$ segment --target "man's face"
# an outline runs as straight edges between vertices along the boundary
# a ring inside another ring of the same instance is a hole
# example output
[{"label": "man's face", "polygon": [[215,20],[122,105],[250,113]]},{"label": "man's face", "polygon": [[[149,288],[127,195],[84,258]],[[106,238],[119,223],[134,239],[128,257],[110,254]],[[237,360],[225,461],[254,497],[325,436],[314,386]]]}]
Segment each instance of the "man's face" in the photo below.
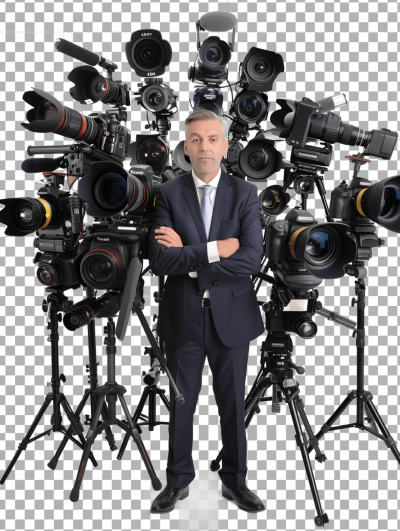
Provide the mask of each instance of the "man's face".
[{"label": "man's face", "polygon": [[220,166],[222,158],[227,152],[229,145],[229,139],[224,140],[221,124],[216,120],[211,120],[201,121],[190,122],[188,129],[188,140],[184,140],[184,151],[186,155],[190,157],[191,162],[193,169],[199,173],[208,173],[212,172]]}]

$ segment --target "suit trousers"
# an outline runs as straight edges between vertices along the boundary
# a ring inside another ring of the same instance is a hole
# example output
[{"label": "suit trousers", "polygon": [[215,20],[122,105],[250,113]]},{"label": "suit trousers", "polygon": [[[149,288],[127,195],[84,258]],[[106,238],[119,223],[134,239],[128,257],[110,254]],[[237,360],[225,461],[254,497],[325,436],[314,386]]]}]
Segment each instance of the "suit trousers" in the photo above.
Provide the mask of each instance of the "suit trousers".
[{"label": "suit trousers", "polygon": [[192,482],[196,475],[192,458],[193,434],[193,419],[202,383],[202,374],[206,356],[213,376],[213,390],[219,413],[223,447],[222,466],[218,473],[223,483],[229,488],[245,484],[247,472],[247,447],[245,423],[245,386],[249,349],[249,342],[233,348],[228,348],[221,342],[214,324],[211,308],[201,308],[194,330],[188,342],[183,347],[175,347],[165,342],[165,350],[168,368],[185,400],[183,405],[177,404],[170,385],[169,449],[166,473],[168,484],[178,488],[184,488]]}]

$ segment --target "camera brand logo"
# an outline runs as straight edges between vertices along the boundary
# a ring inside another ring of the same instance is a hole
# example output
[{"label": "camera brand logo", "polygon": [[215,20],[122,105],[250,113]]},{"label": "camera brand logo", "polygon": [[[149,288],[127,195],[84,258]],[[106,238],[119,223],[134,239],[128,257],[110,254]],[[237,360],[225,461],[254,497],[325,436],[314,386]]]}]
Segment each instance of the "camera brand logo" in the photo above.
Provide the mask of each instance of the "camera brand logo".
[{"label": "camera brand logo", "polygon": [[143,172],[139,171],[130,170],[130,173],[135,174],[141,175]]},{"label": "camera brand logo", "polygon": [[150,33],[142,33],[141,36],[144,37],[148,36],[152,36],[152,35],[151,31]]},{"label": "camera brand logo", "polygon": [[313,217],[309,217],[301,216],[297,218],[299,221],[313,221]]},{"label": "camera brand logo", "polygon": [[110,241],[110,239],[108,238],[102,238],[98,236],[98,237],[95,238],[99,241]]},{"label": "camera brand logo", "polygon": [[371,183],[369,182],[360,182],[361,185],[371,186]]}]

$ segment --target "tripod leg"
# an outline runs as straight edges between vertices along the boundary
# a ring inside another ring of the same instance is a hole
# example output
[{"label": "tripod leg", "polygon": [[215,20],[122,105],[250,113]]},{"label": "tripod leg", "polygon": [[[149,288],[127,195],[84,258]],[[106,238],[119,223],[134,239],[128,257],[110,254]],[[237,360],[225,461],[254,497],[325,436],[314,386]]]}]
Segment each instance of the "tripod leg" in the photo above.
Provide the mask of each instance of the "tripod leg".
[{"label": "tripod leg", "polygon": [[[69,439],[67,435],[65,435],[56,452],[52,459],[51,459],[47,465],[50,469],[55,470],[59,459]],[[76,410],[75,415],[78,419],[87,401],[90,394],[90,390],[86,389],[83,397]],[[68,427],[67,434],[72,435],[74,431],[72,424]],[[83,444],[86,443],[82,440]]]},{"label": "tripod leg", "polygon": [[3,476],[0,481],[0,484],[4,484],[7,478],[10,473],[23,450],[26,450],[27,445],[36,428],[49,405],[52,401],[53,398],[51,393],[46,395],[45,400],[34,420],[31,426],[27,432],[25,436],[21,442],[13,458]]},{"label": "tripod leg", "polygon": [[304,410],[304,402],[300,398],[298,393],[294,399],[294,401],[304,426],[308,435],[310,445],[314,448],[316,455],[316,460],[321,463],[327,460],[326,455],[321,452],[319,447],[318,440],[314,435]]},{"label": "tripod leg", "polygon": [[[135,412],[133,416],[131,417],[132,419],[133,424],[136,424],[137,419],[138,419],[142,412],[144,406],[149,395],[149,391],[147,386],[143,391],[143,393],[140,400]],[[117,456],[117,460],[121,460],[124,453],[126,449],[128,442],[129,442],[130,434],[131,433],[127,432],[124,438],[119,452]]]},{"label": "tripod leg", "polygon": [[385,437],[384,441],[386,445],[392,452],[398,463],[400,464],[400,454],[395,442],[392,438],[387,428],[379,414],[375,406],[372,401],[372,394],[371,398],[365,402],[365,406],[369,411],[382,433]]},{"label": "tripod leg", "polygon": [[[322,426],[320,430],[315,436],[317,440],[320,440],[330,429],[339,416],[342,414],[349,405],[357,396],[356,391],[351,391],[348,395],[343,401],[326,423]],[[307,448],[309,453],[314,449],[311,445]]]},{"label": "tripod leg", "polygon": [[118,395],[122,407],[127,421],[129,425],[129,428],[121,421],[118,420],[117,423],[120,427],[132,435],[134,441],[141,455],[143,461],[146,467],[150,477],[154,490],[160,490],[162,485],[160,481],[157,477],[149,457],[147,453],[140,435],[133,422],[129,411],[123,395]]},{"label": "tripod leg", "polygon": [[301,431],[301,426],[298,412],[292,399],[290,390],[281,386],[282,392],[289,406],[290,411],[296,434],[295,436],[297,445],[300,449],[305,467],[306,472],[310,486],[316,509],[317,515],[314,519],[316,525],[321,527],[325,523],[329,522],[328,516],[323,512],[311,464],[307,449],[307,441],[305,433]]},{"label": "tripod leg", "polygon": [[88,459],[91,452],[91,448],[97,435],[101,433],[106,427],[106,423],[105,422],[98,426],[99,417],[105,400],[105,395],[102,395],[99,400],[95,414],[88,432],[86,443],[84,448],[77,476],[75,482],[74,486],[70,494],[70,500],[74,502],[79,500],[79,493],[83,478],[86,468]]}]

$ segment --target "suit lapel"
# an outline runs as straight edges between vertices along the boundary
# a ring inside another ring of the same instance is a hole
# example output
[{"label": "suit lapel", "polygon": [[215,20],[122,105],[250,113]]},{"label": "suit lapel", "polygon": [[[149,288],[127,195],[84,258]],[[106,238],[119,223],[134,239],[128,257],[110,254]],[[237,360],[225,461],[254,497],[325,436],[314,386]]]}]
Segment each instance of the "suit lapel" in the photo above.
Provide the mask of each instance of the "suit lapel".
[{"label": "suit lapel", "polygon": [[[188,172],[183,180],[182,192],[189,208],[190,213],[193,218],[195,224],[201,241],[203,243],[207,242],[207,238],[201,209],[196,189],[191,171]],[[222,216],[231,192],[231,187],[230,180],[226,172],[221,169],[221,173],[216,193],[214,206],[208,241],[213,241],[216,239]]]}]

